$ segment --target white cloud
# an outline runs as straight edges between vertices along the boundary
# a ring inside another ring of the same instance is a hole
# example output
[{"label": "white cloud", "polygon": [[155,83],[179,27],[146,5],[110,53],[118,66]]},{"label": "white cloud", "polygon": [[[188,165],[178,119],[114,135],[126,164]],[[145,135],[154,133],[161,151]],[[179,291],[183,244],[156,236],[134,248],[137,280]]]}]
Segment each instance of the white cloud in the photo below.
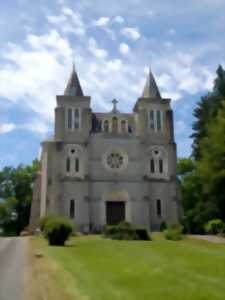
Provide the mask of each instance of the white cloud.
[{"label": "white cloud", "polygon": [[141,36],[141,35],[138,28],[136,27],[126,27],[122,29],[121,32],[122,34],[128,38],[132,39],[133,40],[138,40]]},{"label": "white cloud", "polygon": [[130,52],[130,48],[129,45],[128,45],[125,43],[120,43],[119,48],[120,53],[124,54],[125,55],[129,53]]},{"label": "white cloud", "polygon": [[162,92],[162,97],[165,98],[171,99],[172,101],[176,101],[181,99],[182,98],[182,94],[178,92]]},{"label": "white cloud", "polygon": [[110,19],[109,17],[102,17],[98,19],[99,20],[94,21],[94,25],[98,27],[103,27],[107,25],[109,23]]},{"label": "white cloud", "polygon": [[68,7],[63,7],[62,10],[62,14],[57,16],[50,16],[52,15],[47,16],[47,19],[49,23],[56,25],[59,30],[61,30],[66,33],[73,33],[79,36],[83,36],[86,32],[86,28],[84,23],[82,17],[79,12],[74,11]]},{"label": "white cloud", "polygon": [[43,120],[40,118],[38,119],[34,119],[27,123],[23,125],[18,125],[19,130],[20,129],[24,129],[35,133],[36,134],[43,136],[47,136],[45,135],[49,132],[50,124],[45,121],[47,120]]},{"label": "white cloud", "polygon": [[106,58],[108,56],[108,52],[104,49],[103,48],[99,48],[95,39],[94,38],[90,38],[88,42],[88,48],[90,52],[91,53],[97,58]]},{"label": "white cloud", "polygon": [[123,24],[125,20],[124,19],[124,18],[120,16],[116,16],[114,19],[114,21],[120,24]]},{"label": "white cloud", "polygon": [[117,71],[117,72],[121,70],[122,66],[122,61],[119,59],[115,59],[108,61],[106,64],[106,66],[109,71]]},{"label": "white cloud", "polygon": [[67,39],[61,37],[57,31],[53,30],[45,35],[38,36],[34,35],[28,35],[26,41],[26,47],[21,47],[14,44],[10,44],[8,49],[4,53],[4,59],[6,59],[6,64],[0,69],[0,96],[5,98],[27,109],[40,114],[48,120],[53,120],[53,110],[55,103],[55,96],[58,92],[63,91],[68,72],[71,68],[72,62],[73,52]]},{"label": "white cloud", "polygon": [[11,123],[3,123],[5,124],[0,124],[0,134],[5,134],[10,132],[15,129],[15,124]]}]

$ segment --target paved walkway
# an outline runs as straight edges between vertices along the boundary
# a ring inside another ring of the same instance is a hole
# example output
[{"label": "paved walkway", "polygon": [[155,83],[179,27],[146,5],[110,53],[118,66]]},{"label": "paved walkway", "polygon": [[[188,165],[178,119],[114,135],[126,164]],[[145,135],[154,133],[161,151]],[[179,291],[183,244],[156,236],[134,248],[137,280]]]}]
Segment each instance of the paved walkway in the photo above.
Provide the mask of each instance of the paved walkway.
[{"label": "paved walkway", "polygon": [[0,238],[0,300],[25,300],[26,296],[25,287],[25,282],[27,274],[26,273],[28,269],[27,259],[28,255],[28,238],[24,237],[12,237],[8,238]]},{"label": "paved walkway", "polygon": [[214,243],[220,244],[224,244],[225,242],[225,238],[220,237],[213,235],[187,235],[191,238],[197,239],[204,240]]}]

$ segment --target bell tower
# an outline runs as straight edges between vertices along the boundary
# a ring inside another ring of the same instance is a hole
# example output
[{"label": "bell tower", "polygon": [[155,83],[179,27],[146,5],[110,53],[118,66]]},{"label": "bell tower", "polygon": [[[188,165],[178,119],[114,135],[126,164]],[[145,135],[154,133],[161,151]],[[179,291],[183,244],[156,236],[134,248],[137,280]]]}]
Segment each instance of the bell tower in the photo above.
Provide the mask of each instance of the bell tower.
[{"label": "bell tower", "polygon": [[91,126],[91,118],[90,101],[90,97],[84,96],[80,82],[74,64],[72,70],[72,71],[64,92],[64,95],[57,96],[57,106],[55,110],[55,139],[60,141],[82,143],[88,138],[90,132]]},{"label": "bell tower", "polygon": [[174,139],[173,128],[172,111],[170,107],[170,99],[162,99],[161,95],[155,79],[151,69],[149,69],[149,73],[144,88],[142,95],[137,101],[134,107],[135,123],[136,131],[136,135],[143,139],[147,139],[151,137],[152,142],[159,143],[162,139],[162,141],[173,142]]}]

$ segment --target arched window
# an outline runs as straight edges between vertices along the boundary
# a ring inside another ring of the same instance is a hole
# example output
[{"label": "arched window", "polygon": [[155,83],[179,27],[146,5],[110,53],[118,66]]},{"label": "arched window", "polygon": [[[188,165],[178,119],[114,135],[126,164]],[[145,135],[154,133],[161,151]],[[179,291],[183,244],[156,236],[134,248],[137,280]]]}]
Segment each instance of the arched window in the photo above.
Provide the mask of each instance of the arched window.
[{"label": "arched window", "polygon": [[117,117],[113,117],[112,120],[112,131],[113,133],[117,133],[118,131],[118,121]]},{"label": "arched window", "polygon": [[121,131],[122,133],[126,133],[127,132],[126,121],[127,120],[122,120],[121,123]]},{"label": "arched window", "polygon": [[162,208],[161,201],[162,200],[158,199],[156,201],[156,213],[157,217],[161,218],[162,216]]},{"label": "arched window", "polygon": [[70,171],[70,159],[68,156],[66,159],[66,172],[69,173]]},{"label": "arched window", "polygon": [[159,173],[163,173],[163,160],[161,157],[159,160]]},{"label": "arched window", "polygon": [[160,110],[150,110],[149,113],[149,126],[151,130],[156,131],[162,131],[163,127],[163,112]]},{"label": "arched window", "polygon": [[75,158],[75,172],[77,172],[78,174],[79,170],[79,158]]},{"label": "arched window", "polygon": [[153,158],[151,158],[150,161],[150,172],[153,173],[155,172],[155,163]]},{"label": "arched window", "polygon": [[72,128],[72,110],[73,109],[69,108],[67,110],[67,127],[70,131]]},{"label": "arched window", "polygon": [[150,110],[149,116],[150,122],[150,127],[153,131],[155,128],[154,113],[154,110]]},{"label": "arched window", "polygon": [[106,120],[104,122],[104,132],[108,133],[109,131],[109,122],[110,121]]},{"label": "arched window", "polygon": [[162,115],[160,110],[157,110],[157,119],[156,117],[157,121],[157,131],[161,131],[162,129]]},{"label": "arched window", "polygon": [[168,156],[167,152],[165,148],[161,146],[154,146],[150,147],[149,159],[150,163],[150,174],[155,177],[164,178],[168,173]]},{"label": "arched window", "polygon": [[83,149],[81,146],[77,145],[69,145],[65,148],[66,152],[64,156],[65,166],[65,170],[66,176],[73,176],[83,178],[84,173],[83,158]]},{"label": "arched window", "polygon": [[79,129],[80,125],[80,112],[78,108],[77,107],[74,111],[74,127],[75,129]]},{"label": "arched window", "polygon": [[70,200],[70,204],[69,213],[71,219],[74,219],[75,213],[75,202],[72,198],[72,200]]},{"label": "arched window", "polygon": [[65,113],[66,121],[66,130],[75,130],[80,128],[81,121],[80,110],[79,108],[67,108]]}]

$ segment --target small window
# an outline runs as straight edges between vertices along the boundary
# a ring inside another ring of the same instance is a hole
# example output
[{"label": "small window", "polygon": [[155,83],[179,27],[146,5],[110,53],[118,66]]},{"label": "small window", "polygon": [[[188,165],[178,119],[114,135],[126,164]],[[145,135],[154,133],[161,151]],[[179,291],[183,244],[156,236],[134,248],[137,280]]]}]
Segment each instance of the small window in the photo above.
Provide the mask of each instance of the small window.
[{"label": "small window", "polygon": [[79,158],[76,158],[75,161],[75,172],[79,172]]},{"label": "small window", "polygon": [[113,133],[117,133],[118,131],[118,121],[117,117],[113,117],[112,120],[112,131]]},{"label": "small window", "polygon": [[162,210],[161,201],[162,200],[158,199],[156,201],[156,209],[157,217],[160,217],[158,218],[162,217]]},{"label": "small window", "polygon": [[150,160],[150,169],[151,173],[155,173],[155,162],[153,158],[151,159]]},{"label": "small window", "polygon": [[157,130],[160,131],[161,131],[162,127],[162,121],[161,116],[162,118],[161,113],[161,111],[159,110],[157,110]]},{"label": "small window", "polygon": [[71,130],[72,128],[72,109],[70,108],[68,109],[67,110],[67,128]]},{"label": "small window", "polygon": [[74,127],[75,129],[79,129],[80,123],[80,114],[79,109],[75,109],[74,114]]},{"label": "small window", "polygon": [[104,122],[104,132],[108,133],[109,131],[109,122],[110,121],[106,120]]},{"label": "small window", "polygon": [[67,158],[66,161],[66,172],[68,172],[69,174],[70,170],[70,158]]},{"label": "small window", "polygon": [[149,115],[150,119],[150,127],[153,131],[155,129],[154,122],[154,110],[150,110],[150,117]]},{"label": "small window", "polygon": [[74,219],[75,213],[75,202],[72,198],[72,200],[70,200],[70,209],[69,214],[70,212],[70,218],[73,219]]},{"label": "small window", "polygon": [[121,122],[121,131],[122,133],[126,133],[127,130],[126,126],[126,122],[127,121],[123,120]]},{"label": "small window", "polygon": [[161,159],[159,159],[159,173],[163,173],[163,160]]}]

